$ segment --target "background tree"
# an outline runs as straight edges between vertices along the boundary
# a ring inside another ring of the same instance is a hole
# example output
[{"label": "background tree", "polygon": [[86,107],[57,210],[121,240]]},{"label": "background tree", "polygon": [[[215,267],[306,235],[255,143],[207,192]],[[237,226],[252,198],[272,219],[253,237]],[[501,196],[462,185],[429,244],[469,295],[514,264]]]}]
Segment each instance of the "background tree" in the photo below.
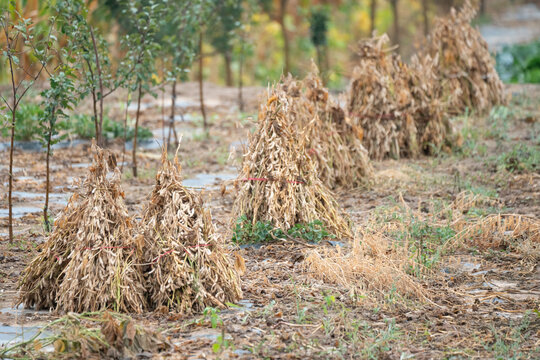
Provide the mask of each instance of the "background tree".
[{"label": "background tree", "polygon": [[278,23],[281,29],[282,38],[283,42],[283,59],[284,57],[283,72],[284,74],[288,74],[291,70],[290,65],[290,44],[289,35],[286,28],[285,19],[287,14],[287,10],[288,0],[259,0],[261,8],[270,16],[270,18]]},{"label": "background tree", "polygon": [[66,46],[73,50],[73,55],[77,60],[78,68],[77,70],[82,81],[79,84],[79,91],[83,97],[90,92],[92,98],[96,141],[99,146],[104,147],[103,132],[103,105],[104,99],[116,90],[121,83],[114,80],[111,71],[112,67],[109,57],[109,44],[88,21],[88,9],[83,0],[61,0],[56,3],[55,8],[61,32],[67,41]]},{"label": "background tree", "polygon": [[156,84],[156,79],[154,75],[156,74],[156,55],[160,54],[159,32],[160,26],[164,24],[165,4],[164,0],[158,1],[150,0],[146,1],[142,0],[127,1],[124,4],[124,13],[129,22],[129,29],[133,30],[123,38],[123,44],[126,51],[126,55],[125,60],[122,65],[122,71],[130,91],[137,92],[137,107],[135,121],[132,155],[132,169],[134,178],[138,176],[137,169],[137,161],[136,154],[137,150],[138,130],[140,118],[140,107],[142,98],[145,94],[149,93],[156,96],[152,91],[152,86]]},{"label": "background tree", "polygon": [[232,68],[231,67],[234,43],[236,36],[236,30],[240,27],[243,9],[241,0],[225,0],[216,2],[214,13],[216,18],[213,22],[208,25],[207,32],[211,44],[216,51],[223,56],[225,68],[225,82],[228,87],[233,86]]},{"label": "background tree", "polygon": [[422,0],[422,11],[423,27],[424,35],[426,38],[429,34],[429,19],[428,15],[429,11],[429,0]]},{"label": "background tree", "polygon": [[316,49],[317,61],[318,66],[324,84],[326,81],[326,74],[328,69],[327,62],[327,39],[328,23],[329,19],[328,14],[328,9],[324,7],[319,7],[312,10],[310,20],[310,28],[311,40]]},{"label": "background tree", "polygon": [[377,4],[377,0],[370,0],[370,34],[368,35],[372,36],[376,28],[376,22]]},{"label": "background tree", "polygon": [[186,80],[187,76],[198,51],[198,37],[202,18],[206,15],[209,4],[209,0],[177,0],[169,4],[169,11],[165,14],[166,20],[160,35],[162,47],[163,58],[167,59],[168,67],[166,74],[166,81],[171,83],[171,111],[169,119],[169,129],[167,137],[167,145],[170,145],[171,137],[174,136],[176,145],[178,147],[178,137],[175,130],[175,119],[177,88],[177,84],[178,80]]},{"label": "background tree", "polygon": [[[10,95],[1,95],[4,106],[8,110],[11,120],[8,185],[8,215],[9,241],[13,243],[13,203],[12,205],[14,143],[17,111],[22,100],[43,72],[50,58],[50,49],[51,31],[45,38],[41,40],[35,36],[33,22],[29,19],[25,19],[16,11],[15,2],[10,0],[9,7],[1,7],[0,24],[3,37],[2,41],[3,47],[1,54],[2,62],[7,63],[10,79]],[[25,64],[21,59],[29,54],[36,59],[34,64]],[[54,23],[50,23],[50,29],[54,28]],[[18,71],[21,75],[18,80],[17,76]]]},{"label": "background tree", "polygon": [[[399,21],[399,17],[398,0],[390,0],[391,8],[392,8],[393,20],[393,41],[396,45],[400,45],[400,36]],[[399,54],[400,51],[399,46],[396,50]]]},{"label": "background tree", "polygon": [[44,111],[41,115],[40,121],[40,125],[42,129],[41,140],[46,149],[46,185],[45,200],[43,212],[45,230],[50,232],[50,226],[48,209],[49,205],[50,181],[50,159],[52,155],[52,146],[59,141],[57,127],[58,120],[69,116],[63,111],[71,110],[77,102],[77,97],[75,85],[75,75],[70,65],[65,64],[58,67],[55,73],[51,74],[49,78],[49,87],[40,93],[43,98],[42,105]]}]

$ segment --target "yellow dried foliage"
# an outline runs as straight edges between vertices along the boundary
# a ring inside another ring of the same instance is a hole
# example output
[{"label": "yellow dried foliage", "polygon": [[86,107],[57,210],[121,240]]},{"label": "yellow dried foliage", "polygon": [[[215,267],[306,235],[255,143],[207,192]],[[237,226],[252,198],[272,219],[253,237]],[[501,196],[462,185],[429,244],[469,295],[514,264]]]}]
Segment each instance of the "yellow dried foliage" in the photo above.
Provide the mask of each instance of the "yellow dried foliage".
[{"label": "yellow dried foliage", "polygon": [[361,41],[356,50],[359,57],[359,61],[353,72],[352,80],[348,95],[347,106],[348,114],[354,125],[363,128],[363,144],[368,151],[372,159],[379,160],[389,157],[398,158],[402,156],[413,156],[418,153],[417,132],[414,119],[413,106],[413,98],[408,86],[407,69],[398,56],[388,48],[389,39],[386,34],[381,36]]},{"label": "yellow dried foliage", "polygon": [[176,155],[173,161],[168,160],[166,150],[162,155],[162,166],[156,176],[156,183],[143,212],[142,228],[140,234],[144,239],[144,254],[143,254],[145,282],[151,309],[166,307],[170,310],[185,313],[201,311],[208,307],[225,307],[226,302],[234,302],[240,299],[242,295],[239,276],[222,239],[216,234],[209,211],[203,208],[203,203],[200,195],[189,190],[182,185],[181,169]]},{"label": "yellow dried foliage", "polygon": [[268,100],[261,105],[258,117],[258,124],[255,133],[251,135],[248,148],[245,154],[239,178],[234,182],[238,192],[233,211],[233,220],[244,214],[254,225],[257,221],[270,222],[276,227],[286,231],[297,223],[307,223],[317,220],[322,221],[328,231],[340,237],[350,237],[351,233],[348,222],[343,216],[331,192],[318,178],[316,168],[306,149],[307,140],[305,134],[298,131],[294,113],[298,108],[292,95],[296,90],[294,81],[283,85],[277,85],[268,91]]},{"label": "yellow dried foliage", "polygon": [[478,30],[471,25],[471,20],[477,15],[477,4],[467,0],[459,12],[452,8],[448,17],[436,19],[433,30],[429,37],[427,53],[434,57],[438,56],[439,60],[437,64],[436,72],[441,80],[448,103],[448,113],[453,114],[461,114],[467,109],[477,109],[481,111],[489,110],[493,105],[500,104],[505,102],[503,85],[494,67],[494,61],[489,52],[487,44]]},{"label": "yellow dried foliage", "polygon": [[312,70],[304,80],[303,84],[304,91],[296,101],[298,109],[295,113],[296,117],[295,122],[300,130],[304,130],[308,138],[306,146],[308,153],[316,165],[318,175],[325,185],[331,188],[351,188],[365,184],[373,175],[373,168],[370,162],[368,153],[362,144],[362,129],[351,124],[350,120],[346,117],[343,109],[331,99],[319,76],[319,72],[316,65],[312,62]]},{"label": "yellow dried foliage", "polygon": [[146,306],[141,270],[134,265],[142,248],[133,239],[134,221],[128,214],[124,201],[124,194],[120,186],[120,173],[116,165],[116,158],[107,151],[99,148],[94,144],[92,148],[94,160],[81,187],[71,198],[47,240],[41,247],[38,254],[23,271],[18,287],[20,291],[17,302],[38,309],[56,309],[68,312],[82,312],[112,309],[118,311],[140,313]]}]

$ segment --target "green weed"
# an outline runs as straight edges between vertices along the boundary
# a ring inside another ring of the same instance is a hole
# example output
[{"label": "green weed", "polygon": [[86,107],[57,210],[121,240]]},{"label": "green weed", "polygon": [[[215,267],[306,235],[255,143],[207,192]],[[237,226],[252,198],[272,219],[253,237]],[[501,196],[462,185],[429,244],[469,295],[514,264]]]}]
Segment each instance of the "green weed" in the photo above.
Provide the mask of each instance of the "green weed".
[{"label": "green weed", "polygon": [[514,173],[533,172],[540,171],[540,146],[521,144],[517,144],[510,151],[503,154],[498,158],[499,166],[508,171]]},{"label": "green weed", "polygon": [[327,238],[334,238],[335,236],[331,234],[325,229],[324,225],[321,221],[317,220],[304,224],[302,223],[296,224],[292,227],[286,233],[282,230],[274,227],[270,222],[264,222],[258,221],[254,224],[248,219],[246,215],[242,215],[237,220],[233,229],[232,241],[239,244],[252,243],[261,243],[274,241],[280,239],[286,239],[290,237],[317,243]]}]

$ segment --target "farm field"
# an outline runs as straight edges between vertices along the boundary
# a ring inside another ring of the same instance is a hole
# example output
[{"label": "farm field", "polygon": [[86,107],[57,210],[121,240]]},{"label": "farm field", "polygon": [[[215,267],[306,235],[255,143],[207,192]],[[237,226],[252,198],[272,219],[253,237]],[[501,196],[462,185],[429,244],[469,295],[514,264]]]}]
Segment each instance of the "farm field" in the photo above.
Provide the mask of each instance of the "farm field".
[{"label": "farm field", "polygon": [[0,323],[0,359],[540,359],[540,3],[536,0],[372,0],[308,1],[286,0],[52,0],[0,1]]},{"label": "farm field", "polygon": [[[164,356],[191,358],[219,356],[224,358],[275,357],[283,358],[356,356],[381,358],[502,357],[534,357],[539,355],[540,319],[538,315],[540,276],[537,264],[540,254],[538,244],[522,242],[526,239],[512,232],[493,233],[497,245],[471,243],[459,237],[458,220],[481,221],[497,214],[511,214],[523,221],[534,220],[538,237],[537,216],[540,212],[540,176],[538,172],[538,146],[535,142],[540,133],[539,110],[534,101],[540,93],[537,86],[509,86],[505,90],[513,95],[509,106],[494,109],[491,114],[456,119],[465,144],[460,152],[416,159],[374,161],[375,173],[373,182],[357,189],[335,192],[339,202],[361,235],[391,224],[395,227],[393,242],[407,235],[411,247],[425,241],[425,253],[410,252],[410,257],[422,256],[425,267],[418,279],[423,297],[404,298],[398,291],[387,292],[329,284],[310,276],[305,259],[313,249],[334,251],[338,245],[346,252],[351,243],[330,240],[315,244],[282,243],[243,245],[234,249],[246,261],[242,281],[243,299],[235,306],[226,310],[189,316],[152,313],[132,316],[137,324],[162,334],[161,340],[174,345]],[[209,92],[213,122],[208,140],[196,139],[196,126],[189,122],[178,125],[186,128],[179,152],[185,184],[202,194],[206,207],[210,209],[219,234],[225,238],[231,238],[231,210],[236,191],[233,183],[241,156],[240,148],[254,127],[253,117],[228,110],[232,104],[220,96],[227,88],[212,87]],[[40,217],[43,183],[43,155],[30,151],[16,151],[15,209],[23,209],[15,224],[16,241],[12,244],[2,240],[1,274],[3,340],[22,332],[32,336],[36,329],[61,316],[50,312],[11,309],[21,271],[32,257],[36,245],[44,241]],[[52,212],[63,209],[75,180],[84,177],[92,156],[87,142],[65,149],[56,150],[52,166],[53,191]],[[159,165],[160,149],[140,151],[141,178],[122,177],[122,185],[130,214],[139,211],[152,188],[156,169]],[[143,125],[159,134],[159,108],[154,104],[143,112]],[[194,103],[188,84],[180,93]],[[6,170],[2,168],[2,194],[6,193]],[[5,216],[1,230],[3,239],[7,240]],[[112,143],[111,148],[121,153],[121,146]],[[5,209],[7,200],[3,196],[0,207]]]}]

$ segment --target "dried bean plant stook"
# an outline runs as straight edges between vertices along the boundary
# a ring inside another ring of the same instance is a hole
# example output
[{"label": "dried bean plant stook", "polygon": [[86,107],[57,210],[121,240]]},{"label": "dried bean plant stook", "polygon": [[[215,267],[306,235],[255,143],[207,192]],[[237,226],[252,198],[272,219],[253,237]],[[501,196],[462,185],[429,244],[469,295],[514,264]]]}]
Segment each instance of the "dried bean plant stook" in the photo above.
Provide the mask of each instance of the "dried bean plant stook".
[{"label": "dried bean plant stook", "polygon": [[28,307],[39,309],[56,309],[67,312],[82,312],[112,309],[116,311],[141,313],[146,307],[141,269],[135,265],[142,250],[133,237],[135,226],[133,219],[129,216],[124,200],[124,193],[120,186],[120,172],[116,165],[116,158],[110,152],[101,149],[94,144],[92,148],[94,160],[82,185],[70,199],[62,214],[56,221],[52,232],[36,256],[24,270],[18,285],[20,291],[18,301]]},{"label": "dried bean plant stook", "polygon": [[343,216],[331,192],[318,177],[316,168],[306,149],[306,135],[298,131],[294,113],[298,108],[294,102],[298,100],[289,94],[295,90],[282,84],[278,84],[268,91],[268,101],[262,104],[259,112],[257,129],[250,139],[247,152],[244,156],[239,178],[235,182],[238,193],[234,206],[233,214],[235,219],[243,215],[255,225],[258,221],[271,222],[273,226],[286,232],[296,224],[320,220],[328,231],[340,237],[351,237],[351,232],[348,221]]},{"label": "dried bean plant stook", "polygon": [[361,41],[355,50],[359,57],[359,61],[353,72],[352,80],[348,94],[347,106],[348,114],[354,125],[360,127],[363,133],[363,143],[372,159],[379,160],[390,157],[395,158],[413,156],[418,153],[418,148],[413,109],[413,99],[407,81],[407,67],[394,52],[388,47],[389,37],[385,34],[381,36]]},{"label": "dried bean plant stook", "polygon": [[183,186],[177,155],[173,161],[167,160],[167,154],[164,150],[162,157],[162,166],[156,176],[156,183],[144,211],[140,237],[144,238],[145,250],[144,255],[146,288],[148,292],[150,308],[157,309],[164,306],[170,310],[185,313],[201,311],[208,307],[224,307],[227,302],[234,302],[240,299],[242,295],[240,279],[224,243],[214,230],[209,210],[204,209],[201,197]]},{"label": "dried bean plant stook", "polygon": [[428,53],[433,57],[439,56],[436,71],[444,85],[444,92],[449,103],[448,110],[450,114],[459,115],[467,109],[476,109],[482,112],[488,110],[494,105],[505,103],[504,87],[495,69],[495,64],[494,60],[489,52],[487,44],[478,30],[471,25],[472,19],[476,16],[478,9],[477,2],[473,3],[467,0],[459,12],[452,8],[448,17],[435,20],[434,28],[428,40]]}]

